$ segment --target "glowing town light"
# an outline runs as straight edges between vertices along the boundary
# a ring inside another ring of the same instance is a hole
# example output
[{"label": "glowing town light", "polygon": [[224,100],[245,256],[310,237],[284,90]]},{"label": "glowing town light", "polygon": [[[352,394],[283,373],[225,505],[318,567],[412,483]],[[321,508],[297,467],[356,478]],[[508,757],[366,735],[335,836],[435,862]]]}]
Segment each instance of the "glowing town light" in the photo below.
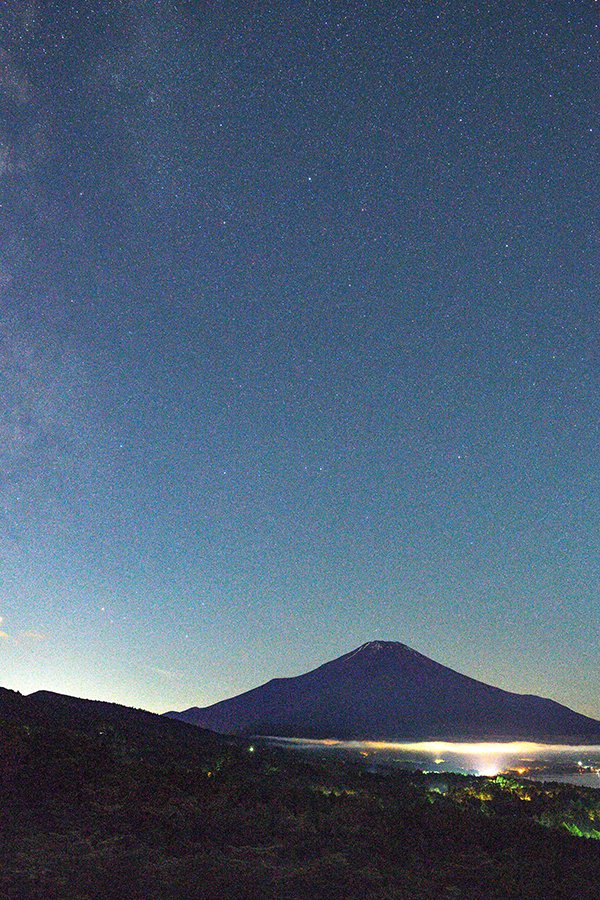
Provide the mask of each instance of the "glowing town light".
[{"label": "glowing town light", "polygon": [[502,765],[498,761],[490,760],[481,765],[477,769],[477,774],[481,776],[490,777],[495,777],[502,770]]}]

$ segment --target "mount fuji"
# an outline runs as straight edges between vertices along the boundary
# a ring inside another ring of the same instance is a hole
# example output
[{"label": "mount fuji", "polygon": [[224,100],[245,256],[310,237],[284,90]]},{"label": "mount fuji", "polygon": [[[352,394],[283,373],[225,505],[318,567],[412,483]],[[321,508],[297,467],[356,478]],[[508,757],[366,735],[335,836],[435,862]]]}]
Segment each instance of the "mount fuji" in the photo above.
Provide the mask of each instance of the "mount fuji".
[{"label": "mount fuji", "polygon": [[398,642],[372,641],[307,673],[294,677],[274,679],[261,686],[204,708],[193,707],[181,712],[167,712],[166,716],[224,733],[316,738],[399,741],[404,740],[466,740],[471,741],[526,740],[553,743],[600,744],[600,722],[572,710],[552,700],[537,696],[512,693],[479,681],[455,671]]}]

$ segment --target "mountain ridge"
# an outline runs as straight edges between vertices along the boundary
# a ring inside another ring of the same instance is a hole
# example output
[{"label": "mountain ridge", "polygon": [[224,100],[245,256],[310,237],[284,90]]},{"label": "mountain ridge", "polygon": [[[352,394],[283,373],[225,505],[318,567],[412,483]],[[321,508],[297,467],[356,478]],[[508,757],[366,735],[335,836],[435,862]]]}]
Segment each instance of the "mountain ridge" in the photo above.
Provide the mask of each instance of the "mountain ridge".
[{"label": "mountain ridge", "polygon": [[0,730],[12,727],[29,729],[35,734],[80,734],[99,746],[112,742],[127,748],[129,753],[159,760],[169,753],[175,753],[180,759],[191,758],[208,748],[223,745],[223,737],[205,729],[193,727],[187,723],[166,718],[158,714],[108,701],[85,699],[42,689],[28,695],[0,686]]}]

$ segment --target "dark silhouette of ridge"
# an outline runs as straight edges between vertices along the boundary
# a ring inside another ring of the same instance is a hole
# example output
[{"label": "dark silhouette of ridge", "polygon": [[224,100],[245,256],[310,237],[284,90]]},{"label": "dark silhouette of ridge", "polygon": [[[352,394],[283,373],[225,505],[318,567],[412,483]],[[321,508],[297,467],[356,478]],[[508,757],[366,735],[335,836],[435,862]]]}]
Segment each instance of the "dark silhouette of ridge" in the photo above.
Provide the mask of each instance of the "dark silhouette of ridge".
[{"label": "dark silhouette of ridge", "polygon": [[0,734],[4,722],[15,726],[26,727],[47,735],[69,732],[84,735],[100,744],[115,743],[127,748],[134,754],[158,760],[171,753],[181,757],[222,743],[223,738],[210,731],[194,728],[185,723],[166,719],[161,715],[108,702],[82,699],[71,696],[43,690],[27,695],[0,687]]},{"label": "dark silhouette of ridge", "polygon": [[166,716],[225,733],[255,734],[292,737],[398,741],[403,740],[527,740],[558,743],[600,743],[600,722],[578,713],[554,701],[536,696],[511,693],[461,674],[398,642],[372,641],[301,676],[276,679],[249,691],[205,708],[193,707],[181,712],[167,712]]}]

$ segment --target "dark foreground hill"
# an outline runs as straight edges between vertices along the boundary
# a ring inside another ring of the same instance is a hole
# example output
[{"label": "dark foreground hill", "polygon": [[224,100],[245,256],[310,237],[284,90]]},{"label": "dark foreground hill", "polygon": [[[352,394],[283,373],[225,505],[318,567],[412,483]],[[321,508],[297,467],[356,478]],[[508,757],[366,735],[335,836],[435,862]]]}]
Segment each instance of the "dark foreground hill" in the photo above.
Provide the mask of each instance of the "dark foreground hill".
[{"label": "dark foreground hill", "polygon": [[264,898],[423,898],[600,898],[600,791],[571,786],[527,783],[508,777],[487,778],[369,770],[359,762],[298,753],[206,734],[194,727],[123,707],[42,693],[30,698],[0,690],[0,836],[1,840],[0,897],[12,900],[185,898],[258,900]]},{"label": "dark foreground hill", "polygon": [[177,754],[182,758],[216,744],[222,746],[224,740],[212,732],[202,729],[198,730],[187,725],[144,710],[134,709],[113,703],[82,699],[48,691],[41,691],[25,696],[17,692],[0,688],[0,720],[48,734],[69,730],[91,739],[97,744],[127,747],[129,752],[135,752],[148,758],[155,757],[160,758],[165,754]]},{"label": "dark foreground hill", "polygon": [[600,722],[577,713],[551,700],[535,696],[511,693],[470,678],[438,663],[400,643],[375,641],[366,644],[310,672],[296,677],[275,679],[255,689],[205,708],[194,707],[181,712],[169,712],[167,716],[225,733],[264,734],[278,736],[375,740],[528,740],[557,743],[600,743]]}]

